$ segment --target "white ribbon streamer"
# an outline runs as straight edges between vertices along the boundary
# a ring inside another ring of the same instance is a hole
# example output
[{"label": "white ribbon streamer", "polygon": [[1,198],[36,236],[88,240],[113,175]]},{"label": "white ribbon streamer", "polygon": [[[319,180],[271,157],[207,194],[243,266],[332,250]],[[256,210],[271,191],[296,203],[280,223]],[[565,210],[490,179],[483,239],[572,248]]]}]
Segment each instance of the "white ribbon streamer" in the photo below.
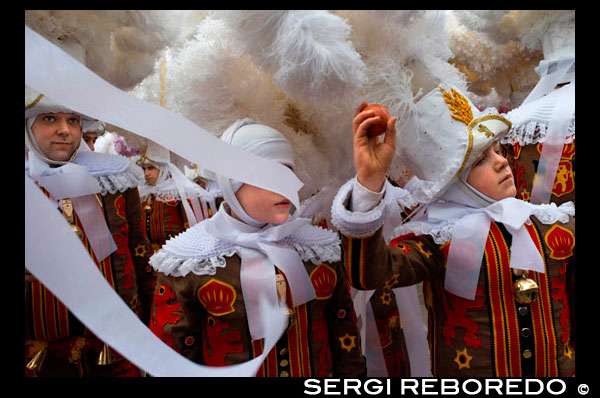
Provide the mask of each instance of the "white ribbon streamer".
[{"label": "white ribbon streamer", "polygon": [[96,194],[80,196],[71,198],[74,210],[79,218],[86,236],[98,261],[102,261],[112,253],[117,250],[116,244],[108,227]]},{"label": "white ribbon streamer", "polygon": [[564,82],[568,72],[575,62],[575,59],[563,59],[557,62],[557,67],[555,71],[547,71],[543,74],[538,82],[522,103],[523,105],[535,100],[551,92],[556,86],[556,85]]},{"label": "white ribbon streamer", "polygon": [[[60,173],[37,176],[37,183],[46,188],[54,199],[59,200],[67,198],[71,199],[73,207],[79,218],[86,236],[98,261],[102,261],[117,249],[116,245],[108,227],[101,208],[95,195],[100,191],[100,187],[96,179],[91,175],[86,167],[70,163],[59,168]],[[32,152],[31,159],[33,164],[41,161]]]},{"label": "white ribbon streamer", "polygon": [[[400,317],[411,369],[411,377],[431,377],[429,350],[427,338],[427,327],[421,316],[420,305],[415,285],[393,289]],[[358,290],[351,287],[351,295],[359,323],[361,338],[361,343],[367,363],[367,377],[388,377],[387,368],[370,300],[375,290]]]},{"label": "white ribbon streamer", "polygon": [[543,147],[540,156],[539,161],[531,194],[531,203],[541,204],[550,202],[557,170],[561,157],[564,146],[564,140],[567,129],[575,111],[575,81],[572,81],[566,89],[564,96],[560,97],[552,112],[544,140]]},{"label": "white ribbon streamer", "polygon": [[300,226],[310,224],[310,219],[294,219],[279,225],[270,225],[262,228],[254,227],[236,220],[227,214],[225,207],[221,206],[219,210],[206,225],[207,232],[220,239],[234,243],[246,249],[242,251],[241,256],[242,268],[241,279],[251,335],[254,340],[262,338],[265,332],[257,322],[259,310],[255,304],[259,294],[266,295],[266,299],[270,302],[277,302],[275,278],[275,265],[284,273],[288,281],[295,306],[305,303],[315,298],[314,288],[304,265],[298,254],[294,249],[281,247],[275,243],[297,230]]},{"label": "white ribbon streamer", "polygon": [[427,332],[428,328],[422,318],[420,309],[421,307],[416,289],[416,285],[409,286],[391,289],[394,293],[400,316],[410,363],[411,377],[431,377],[431,372],[429,346],[427,338]]},{"label": "white ribbon streamer", "polygon": [[30,178],[25,176],[25,266],[34,276],[57,296],[81,322],[85,324],[94,334],[138,367],[154,376],[179,377],[227,377],[254,376],[269,352],[287,328],[287,316],[277,307],[271,307],[265,300],[260,303],[264,317],[262,321],[266,331],[264,351],[261,355],[247,362],[227,367],[211,367],[199,365],[178,354],[154,335],[129,308],[103,277],[65,220],[36,186]]},{"label": "white ribbon streamer", "polygon": [[[503,223],[512,237],[510,267],[543,273],[544,269],[541,255],[531,240],[529,234],[523,226],[533,211],[533,205],[514,198],[508,198],[496,202],[487,207],[479,209],[472,209],[470,214],[461,218],[455,225],[448,255],[445,282],[445,289],[458,296],[473,300],[475,296],[485,245],[488,236],[491,219]],[[429,217],[433,219],[442,220],[450,218],[446,206],[442,203],[436,203],[429,206]]]},{"label": "white ribbon streamer", "polygon": [[190,161],[216,173],[235,180],[276,192],[286,197],[299,209],[298,191],[303,184],[291,170],[275,161],[265,159],[237,149],[227,144],[187,119],[159,105],[148,103],[118,89],[102,79],[62,50],[26,26],[25,31],[25,83],[33,89],[43,93],[57,102],[73,110],[122,128],[149,139]]}]

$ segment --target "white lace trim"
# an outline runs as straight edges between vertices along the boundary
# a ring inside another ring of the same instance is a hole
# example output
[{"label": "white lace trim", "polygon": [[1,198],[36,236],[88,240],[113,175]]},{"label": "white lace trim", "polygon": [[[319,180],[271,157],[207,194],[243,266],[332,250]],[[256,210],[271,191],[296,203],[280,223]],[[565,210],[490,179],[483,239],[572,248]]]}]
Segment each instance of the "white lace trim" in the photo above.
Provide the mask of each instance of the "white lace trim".
[{"label": "white lace trim", "polygon": [[123,192],[131,188],[137,188],[144,180],[144,174],[136,167],[130,164],[130,167],[125,171],[121,173],[109,175],[95,176],[101,188],[100,194],[105,195],[109,192],[114,195],[117,192]]},{"label": "white lace trim", "polygon": [[386,206],[384,200],[380,201],[373,209],[367,212],[354,212],[347,210],[346,205],[352,192],[353,182],[353,178],[341,186],[333,201],[331,209],[332,223],[342,233],[355,237],[363,237],[371,235],[384,225],[384,218]]},{"label": "white lace trim", "polygon": [[[191,272],[197,275],[215,275],[217,268],[226,267],[226,258],[235,254],[240,255],[242,248],[232,243],[220,240],[207,233],[202,225],[206,220],[189,229],[173,238],[170,238],[162,248],[150,258],[149,263],[154,269],[167,275],[179,277],[184,276]],[[294,249],[299,255],[302,261],[310,261],[315,264],[319,264],[323,262],[335,262],[341,260],[341,249],[339,237],[334,232],[325,230],[319,227],[307,225],[296,233],[281,240],[282,246]]]},{"label": "white lace trim", "polygon": [[[143,201],[147,199],[148,195],[152,194],[155,195],[155,198],[157,201],[166,202],[180,201],[181,199],[178,190],[171,190],[173,191],[150,192],[146,195],[142,197],[140,194],[140,199]],[[192,194],[186,192],[186,195],[190,195],[187,198],[196,197],[199,195],[196,193]]]},{"label": "white lace trim", "polygon": [[[534,120],[524,124],[516,126],[512,126],[507,134],[501,141],[502,144],[509,144],[513,145],[517,143],[522,146],[532,144],[543,143],[546,135],[548,124],[543,122]],[[575,140],[575,118],[573,117],[568,128],[564,143],[569,144]]]},{"label": "white lace trim", "polygon": [[100,194],[105,195],[109,192],[114,195],[117,192],[123,192],[128,189],[138,187],[144,180],[144,175],[142,169],[136,166],[127,158],[123,156],[86,151],[81,151],[73,163],[87,167],[91,175],[95,177],[100,186]]},{"label": "white lace trim", "polygon": [[[435,243],[440,245],[452,240],[454,227],[458,219],[451,222],[445,222],[435,223],[424,221],[414,221],[398,226],[394,231],[394,236],[401,236],[410,233],[417,235],[430,235],[433,239]],[[557,207],[555,203],[536,205],[531,214],[543,223],[547,225],[557,223],[555,222],[566,223],[569,219],[568,215],[575,216],[575,205],[571,202],[566,202]]]},{"label": "white lace trim", "polygon": [[387,182],[384,197],[374,208],[367,212],[353,212],[345,208],[352,192],[354,177],[341,186],[333,201],[331,209],[332,223],[339,231],[346,235],[359,238],[369,236],[381,228],[389,217],[396,216],[403,208],[410,208],[419,203],[414,198],[407,190],[393,186]]}]

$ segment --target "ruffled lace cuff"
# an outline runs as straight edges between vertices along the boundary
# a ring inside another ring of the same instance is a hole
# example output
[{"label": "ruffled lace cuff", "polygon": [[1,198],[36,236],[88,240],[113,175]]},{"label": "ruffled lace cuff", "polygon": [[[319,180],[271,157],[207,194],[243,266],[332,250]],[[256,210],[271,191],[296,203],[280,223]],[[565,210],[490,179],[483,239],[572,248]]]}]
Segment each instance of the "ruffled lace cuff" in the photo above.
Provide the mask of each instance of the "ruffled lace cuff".
[{"label": "ruffled lace cuff", "polygon": [[355,179],[355,177],[341,186],[333,201],[331,211],[333,225],[343,234],[360,238],[370,236],[383,226],[385,220],[386,206],[386,201],[382,200],[372,209],[366,212],[352,212],[346,207],[352,193]]}]

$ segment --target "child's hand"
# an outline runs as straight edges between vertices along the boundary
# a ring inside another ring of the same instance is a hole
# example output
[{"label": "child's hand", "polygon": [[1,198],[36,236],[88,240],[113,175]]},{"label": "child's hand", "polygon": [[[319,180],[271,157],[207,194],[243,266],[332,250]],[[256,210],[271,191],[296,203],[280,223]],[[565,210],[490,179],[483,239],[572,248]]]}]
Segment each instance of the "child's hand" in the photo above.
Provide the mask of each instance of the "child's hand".
[{"label": "child's hand", "polygon": [[385,175],[391,163],[395,149],[396,134],[395,125],[396,117],[391,117],[388,121],[384,139],[382,142],[379,137],[369,137],[366,132],[372,125],[378,122],[379,117],[375,116],[373,111],[361,111],[368,105],[365,101],[357,108],[353,122],[354,144],[354,161],[357,174],[357,178],[361,185],[370,190],[378,193],[383,187],[385,180]]}]

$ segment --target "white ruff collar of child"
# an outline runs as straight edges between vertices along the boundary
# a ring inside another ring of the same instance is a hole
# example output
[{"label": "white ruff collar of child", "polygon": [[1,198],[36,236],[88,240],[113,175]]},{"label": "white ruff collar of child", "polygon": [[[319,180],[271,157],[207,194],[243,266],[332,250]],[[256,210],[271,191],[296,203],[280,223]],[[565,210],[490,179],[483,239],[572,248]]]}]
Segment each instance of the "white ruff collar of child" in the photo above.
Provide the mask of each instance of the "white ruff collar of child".
[{"label": "white ruff collar of child", "polygon": [[248,225],[233,218],[227,212],[224,203],[215,215],[167,241],[160,251],[151,256],[150,263],[155,269],[168,275],[183,276],[190,272],[200,275],[216,273],[216,267],[223,267],[227,264],[225,258],[237,253],[241,258],[241,282],[251,335],[253,339],[263,338],[265,334],[260,322],[260,300],[265,299],[277,303],[277,294],[275,276],[275,265],[282,270],[289,284],[295,306],[305,303],[315,297],[315,292],[303,262],[309,260],[315,263],[339,261],[341,257],[341,251],[337,234],[312,225],[309,219],[297,218],[280,225],[268,225],[261,228]]},{"label": "white ruff collar of child", "polygon": [[[532,215],[545,224],[552,224],[556,222],[568,222],[568,215],[574,215],[575,211],[572,201],[557,207],[555,203],[536,205],[513,198],[507,198],[485,206],[473,200],[465,199],[468,195],[464,194],[460,203],[449,201],[445,202],[439,201],[428,205],[426,215],[398,227],[394,231],[395,237],[410,233],[431,235],[436,243],[440,244],[451,241],[448,255],[445,282],[445,289],[454,294],[471,300],[475,298],[475,293],[485,246],[492,220],[503,224],[512,236],[510,267],[544,273],[543,260],[524,225]],[[457,189],[452,193],[457,194],[461,189]]]}]

